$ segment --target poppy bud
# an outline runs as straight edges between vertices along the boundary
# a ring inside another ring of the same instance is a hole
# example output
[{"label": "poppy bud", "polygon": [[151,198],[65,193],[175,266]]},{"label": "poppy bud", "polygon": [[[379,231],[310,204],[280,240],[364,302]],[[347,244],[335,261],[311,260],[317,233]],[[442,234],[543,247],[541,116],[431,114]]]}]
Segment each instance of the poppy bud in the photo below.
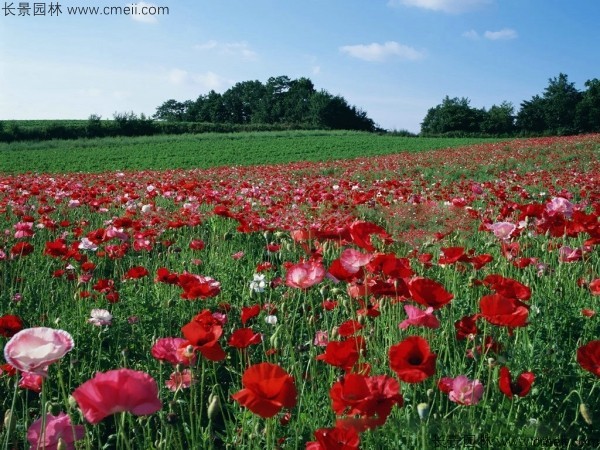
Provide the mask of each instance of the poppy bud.
[{"label": "poppy bud", "polygon": [[366,317],[364,314],[359,314],[357,318],[358,323],[362,325],[365,323]]},{"label": "poppy bud", "polygon": [[592,425],[593,422],[591,413],[587,405],[583,403],[582,402],[579,406],[579,410],[584,420],[588,425]]},{"label": "poppy bud", "polygon": [[325,298],[326,294],[327,294],[328,288],[326,285],[322,285],[319,290],[322,297]]},{"label": "poppy bud", "polygon": [[78,404],[74,397],[71,394],[68,398],[68,403],[70,408],[74,409],[78,407]]},{"label": "poppy bud", "polygon": [[66,443],[61,436],[58,440],[58,441],[56,449],[59,450],[67,450],[68,448],[68,447]]},{"label": "poppy bud", "polygon": [[427,419],[429,414],[430,408],[428,403],[419,403],[417,406],[417,411],[419,416],[421,420],[425,420]]},{"label": "poppy bud", "polygon": [[338,337],[339,333],[339,327],[336,326],[332,329],[330,337],[331,340],[335,340]]},{"label": "poppy bud", "polygon": [[285,245],[286,250],[291,252],[292,250],[293,252],[294,246],[292,242],[291,242],[287,242]]},{"label": "poppy bud", "polygon": [[213,393],[209,395],[208,401],[209,405],[207,410],[208,416],[210,420],[215,420],[221,412],[221,405],[219,396]]},{"label": "poppy bud", "polygon": [[16,422],[13,419],[12,409],[8,409],[5,411],[3,423],[4,427],[6,430],[7,435],[9,435],[12,433],[14,426]]}]

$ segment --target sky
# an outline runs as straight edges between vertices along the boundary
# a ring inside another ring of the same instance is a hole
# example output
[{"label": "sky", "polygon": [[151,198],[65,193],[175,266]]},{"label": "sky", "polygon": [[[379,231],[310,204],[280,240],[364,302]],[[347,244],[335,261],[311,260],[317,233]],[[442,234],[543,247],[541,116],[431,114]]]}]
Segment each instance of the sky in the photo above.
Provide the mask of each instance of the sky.
[{"label": "sky", "polygon": [[[428,109],[440,104],[445,96],[469,98],[472,107],[487,108],[508,100],[518,109],[521,102],[544,92],[549,80],[564,72],[580,91],[587,79],[600,78],[600,0],[221,0],[122,2],[118,0],[65,1],[38,3],[46,7],[34,11],[34,2],[19,12],[20,1],[0,2],[0,120],[29,119],[87,119],[92,113],[107,118],[122,112],[151,115],[166,99],[193,100],[213,89],[221,93],[239,81],[258,80],[264,83],[272,76],[309,77],[317,89],[345,97],[350,104],[362,109],[383,129],[418,131]],[[110,14],[110,7],[135,8],[140,12],[158,12],[154,14]],[[103,14],[84,14],[74,7],[98,7]]]}]

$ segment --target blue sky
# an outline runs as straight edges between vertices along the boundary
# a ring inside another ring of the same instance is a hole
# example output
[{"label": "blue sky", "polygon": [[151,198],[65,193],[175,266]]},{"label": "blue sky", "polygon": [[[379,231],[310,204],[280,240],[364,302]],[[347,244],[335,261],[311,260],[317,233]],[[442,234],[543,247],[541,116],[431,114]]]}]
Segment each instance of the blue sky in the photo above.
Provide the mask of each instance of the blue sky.
[{"label": "blue sky", "polygon": [[[140,6],[167,6],[170,13],[156,16],[67,14],[67,7],[80,6],[100,7],[133,5],[119,0],[59,1],[61,14],[50,16],[18,16],[18,2],[13,2],[15,17],[0,9],[0,119],[84,119],[93,113],[110,119],[114,113],[130,111],[152,115],[160,104],[169,99],[192,100],[212,89],[222,92],[239,81],[258,80],[265,82],[270,76],[309,77],[317,88],[344,96],[351,104],[363,109],[383,128],[417,131],[428,109],[440,103],[445,96],[470,98],[472,107],[488,107],[506,100],[518,107],[521,102],[543,92],[549,79],[565,72],[581,91],[586,80],[600,77],[600,0],[340,0],[224,0],[182,1],[154,0],[136,3]],[[0,7],[12,4],[1,0]]]}]

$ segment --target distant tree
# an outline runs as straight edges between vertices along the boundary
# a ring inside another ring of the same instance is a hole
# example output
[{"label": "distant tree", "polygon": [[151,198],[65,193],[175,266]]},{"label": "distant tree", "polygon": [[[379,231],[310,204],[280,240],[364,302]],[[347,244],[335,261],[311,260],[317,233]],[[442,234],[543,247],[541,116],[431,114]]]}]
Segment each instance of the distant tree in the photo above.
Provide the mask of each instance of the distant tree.
[{"label": "distant tree", "polygon": [[586,132],[600,132],[600,80],[594,78],[594,79],[586,81],[585,85],[587,89],[583,94],[581,100],[576,107],[575,122],[576,127],[579,131]]},{"label": "distant tree", "polygon": [[375,123],[368,117],[365,112],[349,105],[347,101],[341,96],[334,96],[325,91],[321,91],[312,95],[309,107],[312,117],[312,124],[321,127],[333,129],[339,129],[369,131],[376,131]]},{"label": "distant tree", "polygon": [[173,99],[169,99],[157,108],[155,113],[153,117],[158,120],[175,121],[183,121],[186,110],[186,104]]},{"label": "distant tree", "polygon": [[547,128],[546,115],[546,101],[538,95],[535,95],[531,100],[522,102],[516,118],[516,127],[522,132],[530,134],[540,134],[545,132]]},{"label": "distant tree", "polygon": [[578,104],[582,98],[581,92],[576,89],[573,83],[568,83],[568,78],[566,74],[560,73],[558,77],[549,79],[549,84],[546,88],[543,95],[545,118],[548,131],[553,134],[573,134],[576,130],[575,122],[576,110]]},{"label": "distant tree", "polygon": [[441,134],[451,132],[466,132],[468,133],[479,132],[485,116],[485,111],[478,109],[469,106],[470,102],[469,98],[451,98],[447,95],[443,100],[441,104],[429,109],[421,125],[421,132],[424,134]]},{"label": "distant tree", "polygon": [[489,110],[485,112],[481,126],[481,131],[488,134],[505,135],[513,133],[515,128],[514,121],[515,123],[514,108],[513,103],[507,102],[502,102],[499,106],[493,105]]}]

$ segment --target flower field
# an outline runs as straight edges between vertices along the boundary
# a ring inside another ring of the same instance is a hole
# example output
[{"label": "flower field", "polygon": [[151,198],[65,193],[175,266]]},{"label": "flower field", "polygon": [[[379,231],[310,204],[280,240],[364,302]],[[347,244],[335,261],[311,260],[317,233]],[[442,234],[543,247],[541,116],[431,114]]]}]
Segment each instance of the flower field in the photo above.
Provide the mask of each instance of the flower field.
[{"label": "flower field", "polygon": [[1,448],[169,449],[232,448],[240,449],[519,448],[596,448],[600,446],[600,162],[600,135],[482,143],[465,147],[333,161],[155,171],[133,170],[96,173],[0,174],[0,346],[5,354],[0,366]]}]

